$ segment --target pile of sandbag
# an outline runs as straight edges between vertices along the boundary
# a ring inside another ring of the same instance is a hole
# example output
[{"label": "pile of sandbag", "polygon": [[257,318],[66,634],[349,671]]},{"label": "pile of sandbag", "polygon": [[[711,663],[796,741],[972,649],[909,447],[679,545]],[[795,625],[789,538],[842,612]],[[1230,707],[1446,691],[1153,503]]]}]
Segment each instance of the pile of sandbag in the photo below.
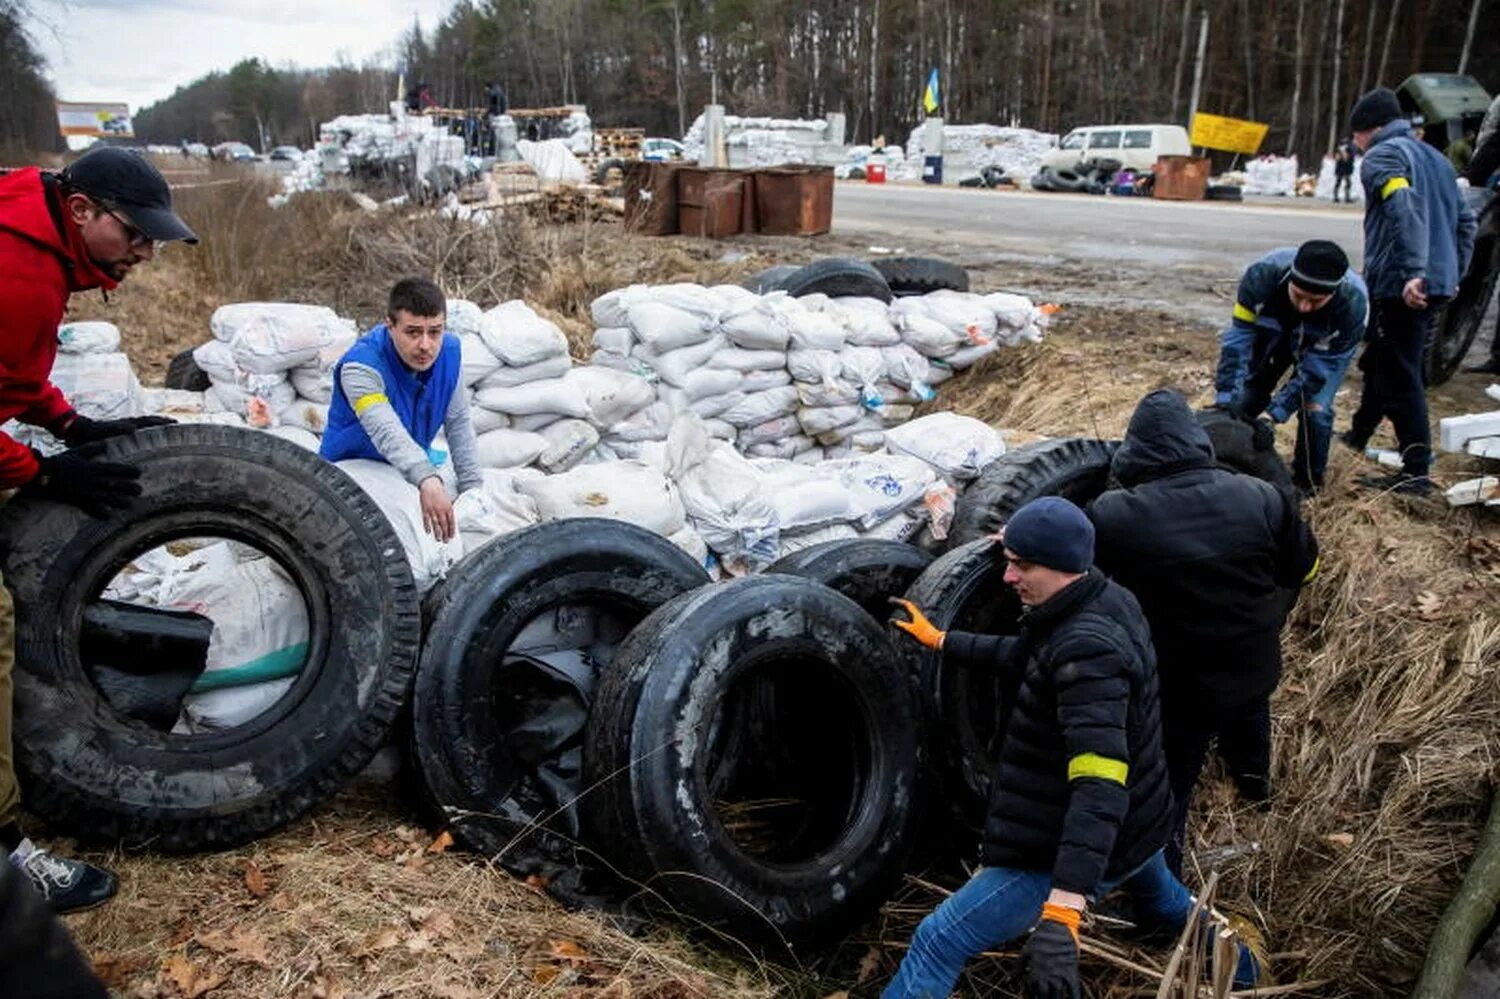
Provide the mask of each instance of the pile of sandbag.
[{"label": "pile of sandbag", "polygon": [[[147,412],[147,390],[143,389],[127,357],[120,349],[120,332],[114,324],[99,321],[65,323],[58,331],[58,351],[50,379],[82,415],[95,419],[114,419],[140,415]],[[44,430],[9,420],[2,429],[12,437],[47,454],[60,450],[62,445]]]},{"label": "pile of sandbag", "polygon": [[217,309],[209,321],[213,339],[193,350],[193,358],[212,384],[205,394],[205,412],[233,414],[255,428],[292,427],[320,436],[325,427],[332,395],[332,368],[354,342],[358,333],[353,321],[340,318],[327,307],[287,303],[254,302],[225,305]]},{"label": "pile of sandbag", "polygon": [[1298,164],[1296,156],[1282,157],[1268,154],[1251,159],[1245,166],[1246,182],[1242,187],[1245,194],[1294,196],[1298,173]]},{"label": "pile of sandbag", "polygon": [[[1335,157],[1325,156],[1321,161],[1315,183],[1310,185],[1306,183],[1306,176],[1298,181],[1298,194],[1304,196],[1309,193],[1319,199],[1333,200],[1337,181]],[[1363,157],[1356,157],[1348,193],[1344,195],[1362,203],[1365,196],[1363,186],[1360,179],[1360,169]]]}]

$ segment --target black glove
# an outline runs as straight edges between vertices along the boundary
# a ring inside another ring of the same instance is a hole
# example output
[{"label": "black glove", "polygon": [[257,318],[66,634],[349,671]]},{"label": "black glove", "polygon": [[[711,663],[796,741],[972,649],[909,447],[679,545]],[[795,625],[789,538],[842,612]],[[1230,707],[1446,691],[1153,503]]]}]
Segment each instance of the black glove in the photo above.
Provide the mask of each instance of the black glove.
[{"label": "black glove", "polygon": [[1044,917],[1023,947],[1024,993],[1027,999],[1079,999],[1078,948],[1072,932],[1065,924]]},{"label": "black glove", "polygon": [[78,415],[63,432],[62,439],[70,448],[132,433],[145,428],[172,425],[177,421],[165,416],[147,416],[109,420],[95,420]]},{"label": "black glove", "polygon": [[1275,427],[1268,419],[1261,417],[1249,421],[1252,429],[1252,444],[1255,449],[1261,451],[1269,451],[1275,448]]},{"label": "black glove", "polygon": [[128,507],[132,499],[140,495],[139,469],[127,464],[97,460],[97,456],[103,453],[101,448],[92,446],[63,452],[50,457],[37,456],[41,468],[27,488],[35,494],[75,506],[94,517],[105,518],[114,510]]}]

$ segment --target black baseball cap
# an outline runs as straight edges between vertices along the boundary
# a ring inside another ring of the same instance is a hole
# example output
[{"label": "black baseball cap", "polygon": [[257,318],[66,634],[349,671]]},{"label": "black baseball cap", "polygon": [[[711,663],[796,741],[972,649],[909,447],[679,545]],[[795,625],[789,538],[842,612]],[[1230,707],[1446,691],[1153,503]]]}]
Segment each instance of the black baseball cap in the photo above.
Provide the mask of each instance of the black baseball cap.
[{"label": "black baseball cap", "polygon": [[192,244],[199,242],[197,236],[173,211],[170,188],[158,169],[141,153],[120,147],[96,146],[61,171],[59,177],[68,188],[108,203],[109,207],[118,209],[149,238],[156,241],[182,241]]}]

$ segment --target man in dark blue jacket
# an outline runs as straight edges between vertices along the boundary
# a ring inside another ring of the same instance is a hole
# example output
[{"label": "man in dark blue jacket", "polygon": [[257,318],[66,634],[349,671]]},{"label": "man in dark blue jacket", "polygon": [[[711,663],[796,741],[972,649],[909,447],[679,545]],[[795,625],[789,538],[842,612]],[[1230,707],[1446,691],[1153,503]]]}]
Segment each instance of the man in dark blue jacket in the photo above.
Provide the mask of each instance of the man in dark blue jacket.
[{"label": "man in dark blue jacket", "polygon": [[[1008,522],[995,554],[1006,559],[1005,578],[1025,607],[1018,639],[937,630],[914,604],[899,600],[911,617],[892,622],[927,647],[942,650],[945,666],[1004,671],[1012,696],[996,767],[981,849],[984,868],[921,923],[897,974],[883,993],[884,999],[946,999],[965,963],[980,952],[1030,934],[1024,949],[1028,996],[1075,997],[1079,994],[1077,941],[1080,916],[1088,903],[1121,885],[1134,896],[1145,919],[1165,929],[1181,930],[1194,903],[1191,894],[1166,868],[1162,850],[1170,823],[1170,792],[1161,746],[1155,663],[1149,633],[1136,599],[1092,567],[1094,531],[1083,512],[1063,498],[1047,497],[1024,505]],[[1242,951],[1237,982],[1253,985],[1257,970],[1247,949]]]},{"label": "man in dark blue jacket", "polygon": [[1383,418],[1391,419],[1402,455],[1403,471],[1390,475],[1364,477],[1361,483],[1378,488],[1420,494],[1430,492],[1430,432],[1423,374],[1424,351],[1435,312],[1454,294],[1472,253],[1478,222],[1458,190],[1451,165],[1436,149],[1420,141],[1402,115],[1395,93],[1379,87],[1360,98],[1349,118],[1354,141],[1365,153],[1359,176],[1365,193],[1365,278],[1374,304],[1377,332],[1360,364],[1365,376],[1361,402],[1344,441],[1362,451]]},{"label": "man in dark blue jacket", "polygon": [[[1221,349],[1216,376],[1216,402],[1244,419],[1256,419],[1264,412],[1275,425],[1287,422],[1294,413],[1299,419],[1292,474],[1297,488],[1307,494],[1322,486],[1334,424],[1334,401],[1354,353],[1364,336],[1369,307],[1364,281],[1349,269],[1345,251],[1332,241],[1313,240],[1296,247],[1275,249],[1248,267],[1238,288],[1230,325],[1221,335]],[[1292,375],[1277,389],[1289,369]],[[1269,445],[1272,430],[1264,427]]]},{"label": "man in dark blue jacket", "polygon": [[1318,545],[1291,500],[1265,481],[1216,467],[1212,445],[1182,397],[1166,389],[1148,394],[1137,407],[1110,469],[1119,486],[1098,497],[1087,510],[1096,530],[1098,567],[1135,596],[1150,626],[1160,682],[1164,752],[1176,811],[1166,860],[1173,871],[1181,870],[1182,842],[1190,798],[1211,744],[1215,743],[1238,787],[1252,801],[1270,796],[1270,698],[1281,672],[1280,636],[1291,594],[1317,574]]}]

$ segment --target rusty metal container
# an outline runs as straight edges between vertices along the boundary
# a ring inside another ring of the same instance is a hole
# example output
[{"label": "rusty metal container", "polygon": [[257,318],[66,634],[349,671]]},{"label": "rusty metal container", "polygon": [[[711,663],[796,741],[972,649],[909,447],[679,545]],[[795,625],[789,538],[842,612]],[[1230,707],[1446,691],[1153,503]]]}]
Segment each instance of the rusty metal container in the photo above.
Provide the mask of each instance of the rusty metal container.
[{"label": "rusty metal container", "polygon": [[624,222],[627,228],[644,235],[670,235],[678,232],[678,208],[676,172],[682,168],[682,163],[632,161],[625,165],[625,207]]},{"label": "rusty metal container", "polygon": [[1158,157],[1154,170],[1153,195],[1155,199],[1176,200],[1203,200],[1207,189],[1211,163],[1208,158],[1174,155]]},{"label": "rusty metal container", "polygon": [[676,170],[678,215],[678,231],[686,235],[714,238],[738,234],[746,230],[747,188],[747,175],[733,170],[688,166]]},{"label": "rusty metal container", "polygon": [[789,166],[757,170],[754,175],[754,191],[756,230],[769,235],[815,235],[828,232],[831,228],[834,181],[833,169],[829,167],[805,166]]}]

